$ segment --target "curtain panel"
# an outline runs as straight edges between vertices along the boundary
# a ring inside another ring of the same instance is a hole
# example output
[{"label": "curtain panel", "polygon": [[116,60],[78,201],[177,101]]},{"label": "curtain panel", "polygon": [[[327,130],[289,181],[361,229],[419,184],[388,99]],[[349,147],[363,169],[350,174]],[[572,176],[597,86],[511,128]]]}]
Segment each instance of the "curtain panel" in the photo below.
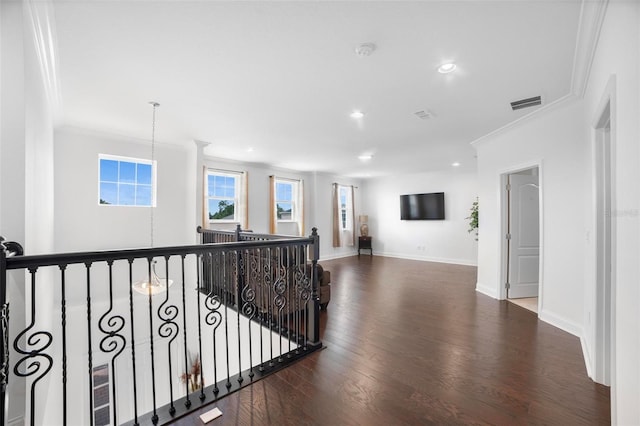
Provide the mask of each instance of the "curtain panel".
[{"label": "curtain panel", "polygon": [[339,185],[336,183],[332,183],[332,225],[333,247],[340,247],[340,235],[341,231],[340,218],[340,212]]}]

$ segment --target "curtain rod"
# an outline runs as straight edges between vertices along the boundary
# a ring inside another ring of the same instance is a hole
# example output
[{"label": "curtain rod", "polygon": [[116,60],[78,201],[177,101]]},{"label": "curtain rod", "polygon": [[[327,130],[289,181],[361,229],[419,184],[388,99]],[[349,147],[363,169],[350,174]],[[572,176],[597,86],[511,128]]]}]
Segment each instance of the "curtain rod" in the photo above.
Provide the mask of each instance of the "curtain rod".
[{"label": "curtain rod", "polygon": [[350,185],[343,184],[335,182],[333,182],[334,185],[347,186],[349,186],[355,189],[358,189],[358,186]]},{"label": "curtain rod", "polygon": [[209,171],[216,171],[225,173],[242,174],[247,172],[245,171],[241,171],[224,169],[220,168],[205,166],[206,170]]},{"label": "curtain rod", "polygon": [[271,175],[268,177],[273,178],[279,180],[285,181],[296,182],[303,182],[303,179],[296,179],[292,178],[282,177],[275,175]]}]

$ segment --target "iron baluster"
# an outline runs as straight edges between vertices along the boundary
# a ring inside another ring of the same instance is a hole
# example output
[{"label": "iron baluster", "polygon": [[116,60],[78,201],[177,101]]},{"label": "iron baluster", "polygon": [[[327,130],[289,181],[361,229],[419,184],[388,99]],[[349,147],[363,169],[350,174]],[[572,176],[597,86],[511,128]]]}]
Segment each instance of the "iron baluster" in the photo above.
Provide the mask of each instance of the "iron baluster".
[{"label": "iron baluster", "polygon": [[111,382],[113,402],[112,406],[113,420],[114,424],[118,424],[117,418],[116,377],[115,359],[121,354],[124,349],[126,344],[126,340],[122,334],[118,334],[125,328],[125,321],[123,317],[119,315],[110,315],[113,311],[113,261],[107,261],[109,273],[109,309],[103,314],[98,322],[99,329],[105,336],[100,342],[100,349],[105,353],[114,353],[111,359],[111,366],[112,378]]},{"label": "iron baluster", "polygon": [[[153,314],[153,308],[152,293],[149,289],[148,294],[149,326],[150,354],[151,360],[151,369],[152,391],[153,413],[151,419],[154,425],[158,423],[159,418],[157,413],[156,392],[155,367],[154,346],[154,337]],[[153,257],[147,258],[148,266],[148,281],[150,289],[153,282],[152,269]]]},{"label": "iron baluster", "polygon": [[[186,296],[185,285],[186,287],[185,278],[185,259],[186,255],[182,254],[181,257],[181,271],[182,301],[183,323],[184,356],[185,371],[188,365],[188,348],[187,335]],[[184,404],[188,409],[191,405],[189,389],[189,384],[188,379],[185,380],[186,390],[186,398]]]},{"label": "iron baluster", "polygon": [[[43,352],[52,344],[53,338],[51,333],[44,331],[39,331],[29,334],[35,326],[36,320],[36,276],[37,268],[32,266],[29,270],[31,277],[31,320],[29,326],[16,336],[13,346],[15,351],[22,356],[14,366],[14,374],[19,377],[27,377],[38,374],[32,382],[30,388],[30,398],[29,402],[30,410],[30,424],[35,426],[35,408],[37,405],[35,392],[37,383],[51,370],[53,364],[53,360],[51,356]],[[19,342],[26,336],[26,346],[24,349],[19,346]],[[40,372],[42,365],[45,360],[47,364],[44,371]],[[20,372],[20,366],[24,364],[25,370]],[[26,362],[32,360],[29,364]]]},{"label": "iron baluster", "polygon": [[258,284],[254,278],[258,267],[258,261],[260,254],[259,248],[249,256],[250,262],[249,284],[244,288],[242,296],[243,306],[242,310],[244,315],[248,317],[249,323],[248,331],[249,343],[249,370],[250,368],[249,376],[254,377],[253,366],[253,357],[252,353],[253,349],[252,340],[252,322],[255,316],[257,309],[255,302],[256,296],[256,292],[254,287]]},{"label": "iron baluster", "polygon": [[[228,317],[228,310],[229,300],[227,299],[224,304],[224,313],[225,311],[224,320],[225,338],[226,360],[226,364],[227,380],[225,385],[228,390],[231,386],[230,377],[230,367],[229,344]],[[228,273],[228,258],[227,260],[224,251],[222,254],[223,272],[225,291],[225,299],[230,293],[230,289],[228,288],[228,284],[232,279],[234,272]],[[233,271],[233,267],[229,268]]]},{"label": "iron baluster", "polygon": [[87,322],[88,344],[88,362],[89,384],[89,396],[90,400],[89,409],[90,425],[93,426],[94,422],[93,409],[94,403],[93,386],[94,388],[93,375],[93,364],[92,341],[92,334],[91,319],[92,315],[91,308],[91,262],[85,262],[86,272],[86,276],[87,296],[86,300],[87,304]]},{"label": "iron baluster", "polygon": [[[205,321],[208,325],[212,326],[212,340],[214,376],[214,386],[213,391],[216,396],[219,392],[219,389],[217,385],[217,356],[216,333],[217,330],[222,321],[222,315],[219,310],[222,304],[221,300],[219,295],[210,290],[205,300],[205,305],[208,310]],[[210,269],[210,275],[212,280],[216,280],[215,273],[215,269],[213,268],[214,263],[213,261],[209,264],[213,267]]]},{"label": "iron baluster", "polygon": [[[197,303],[198,345],[198,351],[200,360],[203,361],[202,352],[202,332],[201,309],[201,305],[200,292],[198,289],[197,294]],[[204,261],[202,255],[198,255],[198,260],[200,260],[196,263],[197,277],[197,288],[200,289],[201,279],[204,275],[203,267],[204,269]],[[204,386],[201,386],[199,399],[203,402],[206,397],[204,393]],[[203,383],[203,367],[201,362],[200,377],[202,385]]]},{"label": "iron baluster", "polygon": [[[240,321],[242,305],[242,294],[244,293],[245,285],[244,275],[245,271],[245,262],[246,252],[239,250],[237,252],[236,274],[237,280],[237,290],[238,288],[237,297],[237,325],[238,347],[238,366],[239,364],[238,382],[242,383],[243,379],[242,374],[242,350],[241,348]],[[238,224],[238,230],[240,227]]]},{"label": "iron baluster", "polygon": [[63,403],[63,424],[67,425],[67,353],[66,336],[67,328],[66,305],[66,269],[67,265],[60,265],[61,279],[61,305],[62,349],[62,381]]},{"label": "iron baluster", "polygon": [[129,293],[130,325],[131,341],[132,376],[133,397],[134,413],[134,425],[139,426],[138,419],[137,390],[136,367],[135,345],[134,328],[134,310],[133,287],[134,282],[133,279],[133,265],[134,259],[129,257],[128,262],[129,268],[129,283],[128,287]]},{"label": "iron baluster", "polygon": [[174,321],[178,315],[179,311],[175,305],[169,305],[169,260],[170,256],[165,256],[165,298],[163,303],[158,307],[157,314],[162,323],[158,329],[158,333],[162,338],[169,339],[167,343],[168,371],[168,375],[170,399],[170,406],[169,413],[173,416],[176,411],[174,404],[173,389],[173,375],[171,349],[171,345],[175,340],[179,332],[179,325]]}]

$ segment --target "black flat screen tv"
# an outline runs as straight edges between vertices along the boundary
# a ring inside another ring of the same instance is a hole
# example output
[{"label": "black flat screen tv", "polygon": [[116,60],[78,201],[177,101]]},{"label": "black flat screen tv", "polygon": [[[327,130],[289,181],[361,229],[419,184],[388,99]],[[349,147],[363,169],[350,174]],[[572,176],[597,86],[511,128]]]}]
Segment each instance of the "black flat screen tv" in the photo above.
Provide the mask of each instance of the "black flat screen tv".
[{"label": "black flat screen tv", "polygon": [[401,220],[445,220],[445,211],[444,192],[437,193],[411,194],[400,196],[400,200]]}]

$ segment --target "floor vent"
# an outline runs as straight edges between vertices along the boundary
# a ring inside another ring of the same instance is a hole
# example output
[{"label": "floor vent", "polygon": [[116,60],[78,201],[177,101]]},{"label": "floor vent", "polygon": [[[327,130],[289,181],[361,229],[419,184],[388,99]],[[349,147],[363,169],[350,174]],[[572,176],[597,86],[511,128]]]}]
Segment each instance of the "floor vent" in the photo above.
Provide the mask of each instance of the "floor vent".
[{"label": "floor vent", "polygon": [[535,96],[537,97],[533,97],[516,101],[510,103],[513,110],[517,110],[530,107],[535,106],[541,105],[541,96]]}]

